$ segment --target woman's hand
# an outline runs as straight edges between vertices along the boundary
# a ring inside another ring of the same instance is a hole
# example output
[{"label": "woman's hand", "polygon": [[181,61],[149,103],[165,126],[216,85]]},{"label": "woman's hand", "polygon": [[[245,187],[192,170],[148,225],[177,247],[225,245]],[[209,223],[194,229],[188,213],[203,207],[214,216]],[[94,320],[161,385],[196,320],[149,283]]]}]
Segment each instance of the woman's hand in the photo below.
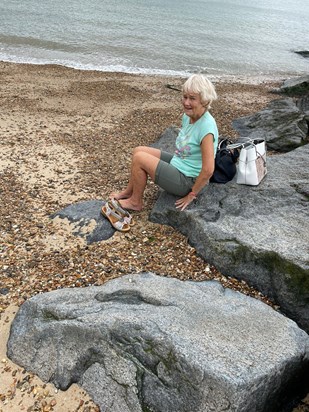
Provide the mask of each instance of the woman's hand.
[{"label": "woman's hand", "polygon": [[196,200],[196,196],[192,196],[192,192],[189,193],[189,194],[182,198],[177,200],[175,203],[177,209],[180,209],[182,212],[195,198]]},{"label": "woman's hand", "polygon": [[214,157],[213,134],[207,134],[203,139],[201,144],[202,160],[202,169],[193,186],[190,192],[183,198],[179,199],[175,202],[176,208],[182,211],[195,199],[196,199],[197,195],[208,182],[214,171]]}]

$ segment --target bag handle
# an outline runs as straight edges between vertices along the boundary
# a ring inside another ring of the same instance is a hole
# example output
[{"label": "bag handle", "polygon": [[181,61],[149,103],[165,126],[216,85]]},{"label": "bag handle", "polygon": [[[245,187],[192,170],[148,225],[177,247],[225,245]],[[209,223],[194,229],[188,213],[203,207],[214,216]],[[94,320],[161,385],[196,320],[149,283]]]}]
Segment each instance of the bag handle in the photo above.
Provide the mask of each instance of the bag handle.
[{"label": "bag handle", "polygon": [[227,148],[228,149],[244,148],[246,147],[255,146],[259,143],[261,143],[265,141],[265,139],[260,138],[256,139],[252,139],[248,137],[244,138],[242,138],[244,141],[231,144],[228,145]]},{"label": "bag handle", "polygon": [[227,149],[231,150],[234,149],[247,147],[253,144],[253,142],[244,142],[240,143],[241,142],[237,143],[231,144],[227,146]]},{"label": "bag handle", "polygon": [[222,149],[227,148],[228,144],[229,144],[233,143],[227,138],[221,138],[218,143],[217,150],[218,151]]}]

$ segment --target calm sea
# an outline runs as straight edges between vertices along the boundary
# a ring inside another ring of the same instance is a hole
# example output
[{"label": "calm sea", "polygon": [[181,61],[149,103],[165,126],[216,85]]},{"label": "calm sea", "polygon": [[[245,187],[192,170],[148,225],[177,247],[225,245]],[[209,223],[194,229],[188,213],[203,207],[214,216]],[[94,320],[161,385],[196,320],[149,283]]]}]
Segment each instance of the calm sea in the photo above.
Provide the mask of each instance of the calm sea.
[{"label": "calm sea", "polygon": [[77,68],[110,71],[155,74],[184,75],[195,72],[201,72],[211,75],[300,75],[309,73],[309,59],[296,54],[295,51],[309,50],[309,0],[303,0],[139,0],[2,0],[0,6],[0,60],[43,64],[53,63]]}]

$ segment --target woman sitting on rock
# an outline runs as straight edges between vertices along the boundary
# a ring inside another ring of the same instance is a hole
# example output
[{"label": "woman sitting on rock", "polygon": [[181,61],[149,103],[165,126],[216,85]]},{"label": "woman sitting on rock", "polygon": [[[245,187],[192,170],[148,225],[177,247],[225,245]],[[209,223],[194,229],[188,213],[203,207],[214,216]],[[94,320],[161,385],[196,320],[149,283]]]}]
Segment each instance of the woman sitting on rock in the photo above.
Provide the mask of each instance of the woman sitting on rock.
[{"label": "woman sitting on rock", "polygon": [[148,175],[158,185],[167,192],[181,197],[175,203],[177,209],[183,210],[196,198],[198,194],[208,182],[214,171],[214,162],[218,141],[218,132],[216,123],[209,111],[211,104],[217,97],[213,84],[203,75],[194,74],[184,84],[182,102],[184,110],[181,129],[176,140],[176,149],[173,155],[158,149],[144,146],[136,147],[133,151],[130,179],[127,187],[119,193],[112,193],[110,197],[113,201],[114,206],[118,204],[124,209],[139,211],[143,208],[143,195],[147,182]]}]

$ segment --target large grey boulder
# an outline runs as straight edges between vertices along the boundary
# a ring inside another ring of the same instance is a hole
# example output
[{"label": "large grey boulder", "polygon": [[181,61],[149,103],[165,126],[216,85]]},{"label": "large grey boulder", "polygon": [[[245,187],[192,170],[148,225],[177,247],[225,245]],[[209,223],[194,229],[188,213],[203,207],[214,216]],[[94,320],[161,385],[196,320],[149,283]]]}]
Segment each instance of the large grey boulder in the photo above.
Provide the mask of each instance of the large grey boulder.
[{"label": "large grey boulder", "polygon": [[75,381],[86,389],[103,412],[177,412],[232,411],[236,412],[279,411],[289,410],[289,401],[308,387],[309,379],[309,336],[293,322],[262,302],[223,287],[217,282],[185,282],[148,273],[126,276],[110,281],[105,286],[60,290],[35,296],[22,305],[13,322],[8,345],[8,356],[15,362],[38,375],[45,381],[52,381],[58,388],[65,389]]},{"label": "large grey boulder", "polygon": [[182,212],[175,208],[175,197],[164,192],[161,193],[151,212],[150,221],[173,226],[188,237],[190,243],[205,260],[214,265],[225,275],[244,280],[274,300],[285,314],[293,319],[308,332],[309,328],[309,185],[309,144],[285,154],[272,156],[268,156],[268,174],[258,187],[238,185],[233,181],[223,185],[211,183],[189,208]]},{"label": "large grey boulder", "polygon": [[[262,138],[266,140],[268,148],[280,152],[287,152],[307,143],[308,143],[308,123],[305,112],[309,109],[302,106],[298,107],[297,103],[291,98],[285,98],[272,101],[266,108],[252,115],[239,118],[233,121],[233,126],[241,137]],[[309,103],[306,99],[302,101]]]}]

